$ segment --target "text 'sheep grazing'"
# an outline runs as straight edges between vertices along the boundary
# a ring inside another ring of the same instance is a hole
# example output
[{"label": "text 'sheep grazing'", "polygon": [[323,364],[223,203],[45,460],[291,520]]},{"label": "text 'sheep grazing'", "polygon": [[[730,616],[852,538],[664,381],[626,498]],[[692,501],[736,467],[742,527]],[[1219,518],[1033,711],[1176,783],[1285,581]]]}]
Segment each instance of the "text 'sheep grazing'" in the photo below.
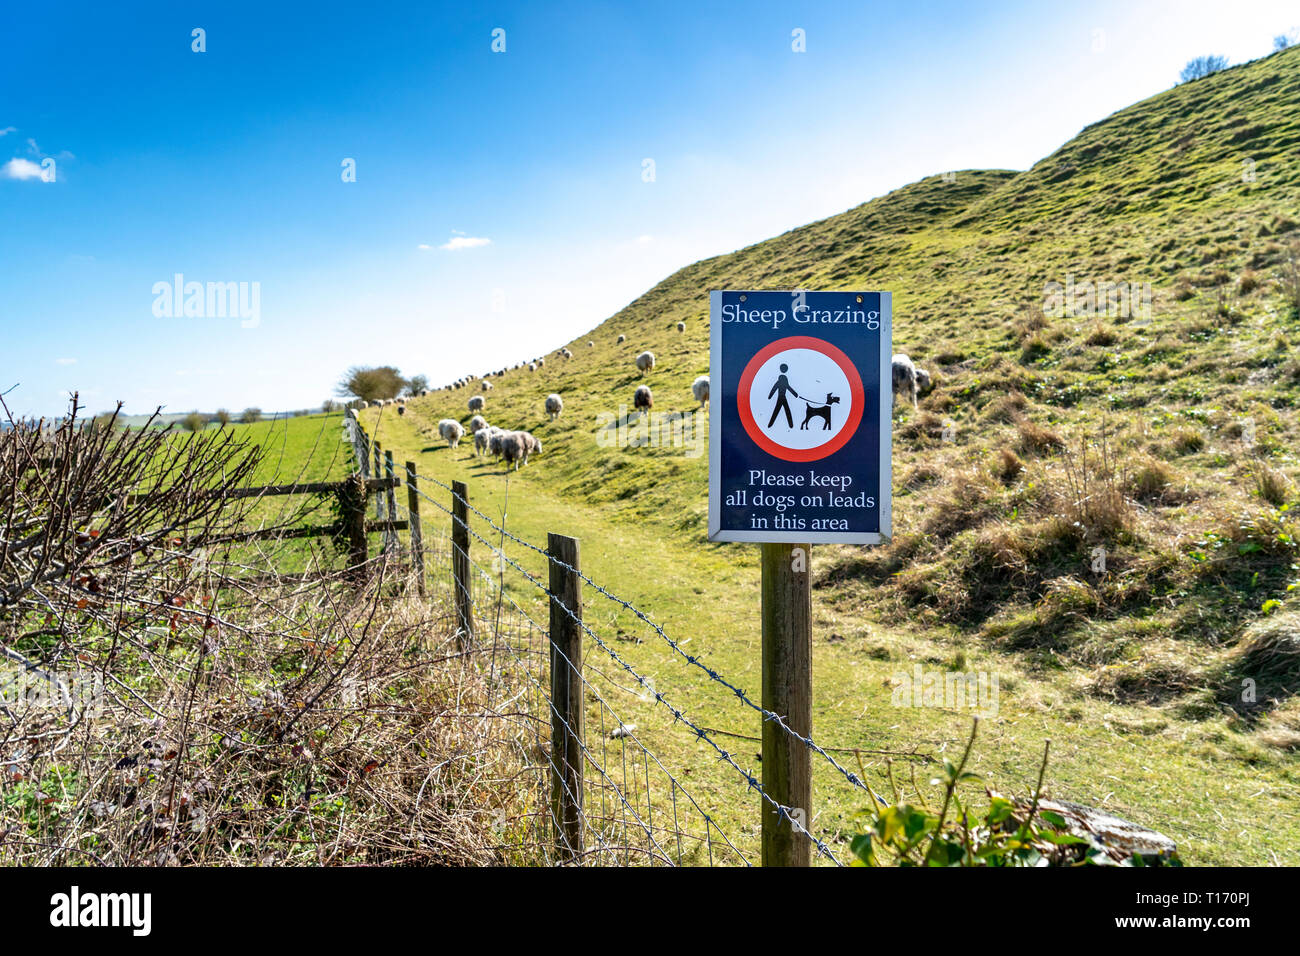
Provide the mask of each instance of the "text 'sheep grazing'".
[{"label": "text 'sheep grazing'", "polygon": [[747,309],[741,305],[732,303],[722,305],[722,323],[770,324],[775,332],[784,322],[789,321],[802,325],[813,324],[860,324],[873,331],[880,328],[880,314],[878,310],[846,309],[820,309],[792,307],[789,311],[785,309]]},{"label": "text 'sheep grazing'", "polygon": [[[730,490],[726,505],[756,509],[751,518],[754,528],[793,531],[826,531],[849,530],[849,520],[844,517],[821,517],[808,513],[820,508],[870,510],[876,507],[876,496],[854,489],[855,478],[851,475],[819,473],[813,469],[794,473],[773,473],[760,469],[748,470],[747,486]],[[790,515],[785,512],[795,508],[801,509],[801,515]]]},{"label": "text 'sheep grazing'", "polygon": [[50,925],[57,928],[103,927],[129,927],[136,937],[148,936],[151,931],[151,914],[152,902],[150,893],[132,893],[82,892],[75,884],[68,893],[56,893],[51,898]]}]

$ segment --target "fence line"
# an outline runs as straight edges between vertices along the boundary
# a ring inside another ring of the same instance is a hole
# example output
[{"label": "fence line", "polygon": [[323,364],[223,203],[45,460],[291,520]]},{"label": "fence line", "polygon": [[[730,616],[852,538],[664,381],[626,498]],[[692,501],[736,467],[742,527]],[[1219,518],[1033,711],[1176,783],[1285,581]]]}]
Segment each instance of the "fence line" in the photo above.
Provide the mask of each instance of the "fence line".
[{"label": "fence line", "polygon": [[[423,542],[412,548],[412,563],[420,566],[420,587],[428,565],[451,569],[449,603],[454,608],[463,590],[478,624],[491,635],[491,644],[471,642],[476,654],[489,654],[495,671],[499,650],[504,656],[501,664],[527,680],[537,705],[549,713],[549,722],[577,742],[581,765],[590,767],[597,778],[584,785],[602,800],[598,814],[593,806],[583,806],[582,831],[593,838],[597,847],[578,858],[600,861],[621,850],[627,863],[633,848],[627,834],[638,832],[645,845],[634,850],[651,862],[682,863],[682,839],[699,841],[713,864],[715,845],[748,866],[746,855],[664,764],[622,719],[587,674],[588,670],[612,686],[662,706],[700,742],[704,744],[774,811],[779,820],[807,837],[819,855],[836,865],[843,865],[828,845],[809,830],[812,820],[802,820],[764,791],[760,779],[715,740],[714,736],[746,737],[706,727],[689,717],[539,579],[505,551],[506,539],[536,554],[645,623],[678,656],[747,707],[822,758],[849,784],[883,803],[868,785],[811,738],[792,730],[781,715],[763,708],[733,682],[692,654],[643,611],[606,589],[577,567],[506,529],[473,505],[463,483],[447,484],[426,474],[418,478],[451,494],[450,508],[416,485],[413,463],[408,463],[408,501],[402,518],[390,489],[385,525],[422,526]],[[629,675],[632,687],[617,682],[595,663],[571,660],[550,642],[550,628],[533,619],[505,589],[506,568],[516,572],[581,634],[590,637],[616,671]],[[558,662],[574,671],[599,720],[602,740],[598,754],[557,709],[541,676],[551,664],[550,656],[532,645],[542,634]],[[367,477],[371,455],[379,472],[380,449],[348,409],[344,425],[361,476]],[[662,810],[672,810],[672,824],[655,824],[651,772],[664,778],[670,797]],[[535,722],[535,749],[544,756],[539,768],[550,778],[564,778],[560,768],[544,745],[539,722]],[[496,577],[471,559],[468,551],[475,538],[493,555]],[[452,520],[444,533],[441,522],[420,522],[419,505],[425,501]],[[621,740],[621,771],[611,773],[609,745],[611,739]],[[703,835],[682,826],[681,809],[703,821]],[[642,779],[629,786],[628,749],[633,749]],[[543,821],[558,835],[562,829],[552,806]],[[471,525],[475,517],[501,542],[496,545]],[[561,785],[565,797],[581,802],[581,795]],[[662,842],[677,843],[676,860]],[[526,629],[527,649],[516,643]],[[606,719],[616,728],[607,734]],[[464,619],[457,609],[458,628]]]}]

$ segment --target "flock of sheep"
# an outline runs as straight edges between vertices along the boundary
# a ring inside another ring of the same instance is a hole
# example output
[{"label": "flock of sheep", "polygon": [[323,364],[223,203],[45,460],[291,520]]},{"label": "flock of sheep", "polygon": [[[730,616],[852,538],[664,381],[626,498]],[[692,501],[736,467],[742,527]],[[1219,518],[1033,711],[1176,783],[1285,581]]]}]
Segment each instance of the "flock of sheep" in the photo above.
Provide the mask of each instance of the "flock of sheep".
[{"label": "flock of sheep", "polygon": [[[467,401],[467,410],[474,415],[469,425],[476,457],[490,455],[516,468],[527,463],[529,456],[542,453],[542,443],[528,431],[508,430],[489,424],[482,414],[486,407],[486,393],[494,387],[489,378],[504,375],[507,369],[481,376],[466,376],[446,386],[443,390],[453,390],[477,383],[480,392]],[[918,407],[918,398],[932,387],[931,375],[925,370],[917,367],[908,355],[900,353],[892,356],[892,391],[895,403],[900,395],[911,400],[914,408]],[[438,422],[438,434],[453,450],[465,436],[465,427],[456,419],[446,418]],[[633,408],[639,413],[653,409],[654,397],[648,384],[640,384],[633,393]],[[701,374],[691,385],[692,395],[702,408],[710,402],[710,378]],[[563,396],[553,392],[546,396],[542,407],[553,422],[560,417],[564,408]],[[654,353],[647,350],[636,355],[634,363],[642,378],[654,370],[656,359]],[[362,401],[353,404],[356,408],[396,406],[399,416],[405,413],[406,398],[392,398],[369,403]],[[516,364],[513,368],[534,371],[544,366],[545,358],[539,357],[529,362]],[[573,357],[568,347],[556,350],[555,357],[567,360]],[[417,397],[426,397],[430,392],[426,389],[417,392]],[[617,336],[617,344],[626,342],[626,334]],[[677,329],[684,332],[685,325],[679,321]],[[594,342],[588,341],[588,348],[594,348]]]}]

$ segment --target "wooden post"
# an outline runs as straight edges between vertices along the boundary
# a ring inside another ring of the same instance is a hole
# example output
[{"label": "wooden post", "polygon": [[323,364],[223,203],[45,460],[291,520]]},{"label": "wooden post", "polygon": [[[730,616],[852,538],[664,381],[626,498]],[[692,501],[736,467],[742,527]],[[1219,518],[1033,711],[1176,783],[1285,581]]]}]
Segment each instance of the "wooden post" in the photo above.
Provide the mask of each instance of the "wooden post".
[{"label": "wooden post", "polygon": [[453,500],[452,505],[452,565],[458,625],[458,647],[464,651],[471,643],[474,635],[470,566],[470,539],[468,523],[468,487],[463,481],[452,481]]},{"label": "wooden post", "polygon": [[424,558],[422,544],[422,530],[419,512],[419,502],[415,462],[407,461],[405,465],[408,500],[410,539],[412,566],[417,576],[419,596],[424,597],[426,592]]},{"label": "wooden post", "polygon": [[[385,493],[388,518],[391,522],[396,520],[396,507],[395,490],[391,485]],[[384,542],[384,551],[397,550],[398,538],[396,530],[385,531]],[[385,450],[385,477],[389,479],[395,478],[395,472],[393,456],[391,450]]]},{"label": "wooden post", "polygon": [[[374,459],[373,465],[374,473],[374,477],[378,478],[383,476],[381,451],[381,445],[377,440],[372,443]],[[378,493],[375,497],[376,520],[384,520],[383,503],[383,495]]]},{"label": "wooden post", "polygon": [[549,589],[552,593],[549,621],[551,653],[551,708],[552,814],[557,855],[562,860],[573,859],[583,853],[583,760],[581,746],[583,740],[584,698],[582,679],[582,603],[578,540],[548,533]]},{"label": "wooden post", "polygon": [[367,490],[364,476],[355,474],[346,481],[341,497],[344,507],[343,519],[349,544],[349,569],[354,575],[361,576],[368,558],[365,527]]},{"label": "wooden post", "polygon": [[[779,543],[762,544],[762,707],[781,716],[792,730],[805,737],[811,737],[811,623],[810,546]],[[805,828],[812,827],[810,749],[771,721],[764,721],[762,729],[762,781],[765,792]],[[765,800],[762,804],[762,866],[811,866],[811,841],[787,820],[782,820],[777,809]]]}]

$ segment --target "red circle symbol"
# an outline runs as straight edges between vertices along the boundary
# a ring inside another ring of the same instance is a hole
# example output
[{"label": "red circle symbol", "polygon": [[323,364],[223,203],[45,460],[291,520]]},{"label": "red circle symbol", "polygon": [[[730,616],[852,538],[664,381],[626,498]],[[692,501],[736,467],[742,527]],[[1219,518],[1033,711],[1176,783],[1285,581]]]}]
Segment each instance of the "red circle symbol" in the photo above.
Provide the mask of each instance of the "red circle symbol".
[{"label": "red circle symbol", "polygon": [[[843,351],[823,340],[809,336],[790,336],[771,343],[754,355],[744,369],[738,386],[738,408],[742,424],[754,443],[773,456],[787,461],[804,462],[820,460],[840,450],[853,436],[861,420],[865,404],[864,386],[856,367]],[[750,390],[758,370],[774,355],[792,349],[807,349],[821,353],[837,364],[850,384],[851,400],[848,417],[844,425],[834,437],[822,445],[805,449],[794,449],[778,444],[765,434],[753,417],[750,405]]]}]

